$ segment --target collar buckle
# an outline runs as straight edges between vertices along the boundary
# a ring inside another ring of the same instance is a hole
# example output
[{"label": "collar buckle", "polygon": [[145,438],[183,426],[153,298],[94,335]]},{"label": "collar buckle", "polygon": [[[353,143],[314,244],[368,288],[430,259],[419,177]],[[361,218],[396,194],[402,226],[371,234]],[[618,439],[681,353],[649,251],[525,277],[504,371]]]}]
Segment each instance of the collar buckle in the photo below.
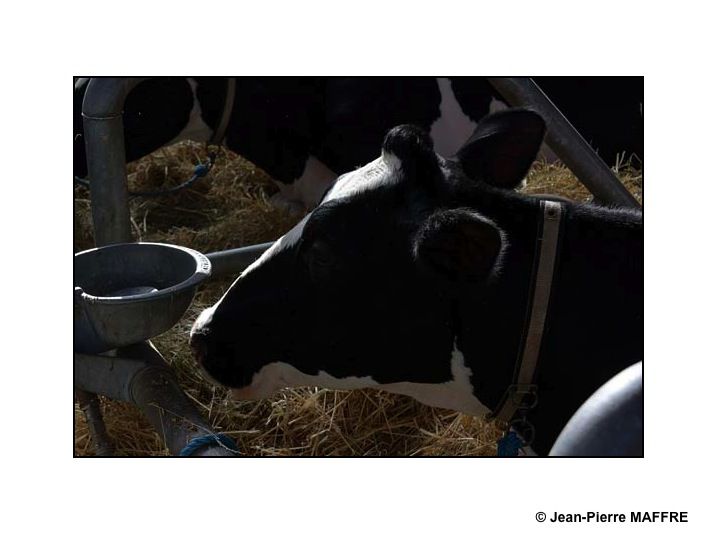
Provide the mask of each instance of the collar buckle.
[{"label": "collar buckle", "polygon": [[508,387],[508,398],[517,411],[528,411],[536,406],[538,402],[538,388],[537,384],[519,384],[513,384]]}]

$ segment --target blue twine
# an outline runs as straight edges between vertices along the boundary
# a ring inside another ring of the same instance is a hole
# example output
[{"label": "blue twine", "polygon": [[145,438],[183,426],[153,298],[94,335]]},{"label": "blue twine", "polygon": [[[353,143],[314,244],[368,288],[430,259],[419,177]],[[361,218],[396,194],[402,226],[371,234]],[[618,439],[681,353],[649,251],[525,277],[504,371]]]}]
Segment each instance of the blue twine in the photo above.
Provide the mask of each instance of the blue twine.
[{"label": "blue twine", "polygon": [[[217,156],[217,152],[209,152],[207,162],[199,164],[194,167],[193,176],[188,180],[181,184],[170,188],[153,191],[140,192],[128,191],[128,195],[135,197],[157,197],[172,194],[189,187],[202,178],[208,175],[215,163]],[[90,183],[85,179],[74,176],[74,181],[88,188],[90,187]]]},{"label": "blue twine", "polygon": [[205,164],[198,164],[194,169],[194,175],[199,177],[203,177],[207,175],[210,170],[210,166]]},{"label": "blue twine", "polygon": [[519,451],[525,444],[515,431],[509,430],[502,438],[497,441],[497,456],[504,457],[517,457]]},{"label": "blue twine", "polygon": [[235,452],[239,452],[239,450],[232,439],[226,435],[222,434],[212,434],[208,435],[200,436],[191,439],[185,447],[180,451],[179,456],[184,457],[192,456],[195,452],[201,448],[208,446],[221,446]]}]

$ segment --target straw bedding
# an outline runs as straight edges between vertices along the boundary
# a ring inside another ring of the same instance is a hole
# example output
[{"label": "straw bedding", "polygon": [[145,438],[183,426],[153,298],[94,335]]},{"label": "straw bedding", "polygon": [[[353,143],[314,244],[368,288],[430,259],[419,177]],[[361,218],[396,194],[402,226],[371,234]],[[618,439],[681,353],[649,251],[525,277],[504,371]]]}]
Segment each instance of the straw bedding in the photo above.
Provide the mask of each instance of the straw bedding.
[{"label": "straw bedding", "polygon": [[[411,398],[374,390],[338,391],[316,388],[288,389],[279,392],[271,398],[256,402],[233,402],[225,389],[208,385],[196,368],[187,343],[190,326],[201,310],[215,302],[234,279],[212,280],[200,288],[190,309],[174,328],[153,340],[175,371],[182,387],[215,428],[233,437],[243,455],[264,456],[470,456],[494,455],[499,430],[481,419],[446,410],[424,406]],[[136,240],[174,243],[207,252],[274,240],[294,225],[300,217],[270,206],[269,198],[276,190],[269,177],[249,162],[227,150],[221,150],[211,176],[172,196],[131,199],[132,230]],[[206,157],[205,145],[183,142],[161,150],[128,166],[130,190],[148,191],[179,184],[191,176],[193,167]],[[159,437],[133,405],[101,399],[107,428],[119,455],[138,456],[157,456],[168,455]],[[588,200],[591,196],[566,168],[560,165],[538,163],[532,168],[525,190],[530,193],[555,193],[580,201]],[[76,252],[93,247],[88,194],[85,188],[76,185],[74,204],[74,248]],[[93,449],[83,415],[76,404],[75,409],[75,456],[93,455]],[[642,175],[636,170],[620,167],[619,175],[624,183],[639,200],[642,190]]]}]

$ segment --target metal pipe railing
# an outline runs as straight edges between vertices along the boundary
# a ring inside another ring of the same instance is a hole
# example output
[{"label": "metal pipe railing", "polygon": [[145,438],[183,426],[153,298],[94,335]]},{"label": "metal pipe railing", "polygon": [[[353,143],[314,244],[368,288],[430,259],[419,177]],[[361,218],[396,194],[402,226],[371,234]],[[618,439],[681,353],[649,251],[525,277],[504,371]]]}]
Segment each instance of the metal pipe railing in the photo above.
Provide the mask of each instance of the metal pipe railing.
[{"label": "metal pipe railing", "polygon": [[[195,437],[214,434],[214,430],[198,412],[179,386],[173,373],[157,350],[148,342],[117,349],[117,356],[87,355],[78,353],[74,354],[74,378],[76,386],[94,394],[102,394],[112,399],[133,403],[141,409],[172,454],[177,455]],[[192,455],[199,456],[232,456],[237,455],[230,450],[219,446],[202,447]]]},{"label": "metal pipe railing", "polygon": [[531,108],[543,117],[547,125],[546,142],[563,162],[590,191],[596,197],[603,203],[619,205],[634,208],[642,208],[639,204],[592,148],[531,78],[488,78],[489,82],[502,97],[511,105]]},{"label": "metal pipe railing", "polygon": [[[122,111],[126,96],[141,79],[115,78],[92,78],[89,83],[84,97],[82,110],[87,162],[90,185],[91,212],[96,246],[133,241],[131,236],[125,161],[124,134]],[[111,453],[96,395],[80,390],[75,392],[91,431],[91,436],[98,455],[107,455]]]},{"label": "metal pipe railing", "polygon": [[[82,110],[95,244],[99,247],[115,243],[132,242],[128,197],[122,113],[127,94],[145,78],[93,78],[89,83],[84,97]],[[138,344],[132,352],[143,360],[140,364],[123,362],[109,363],[101,357],[75,356],[75,385],[81,390],[85,403],[95,403],[93,393],[121,395],[140,407],[161,436],[172,453],[177,454],[195,436],[212,434],[211,430],[180,388],[158,352],[148,344]],[[85,410],[87,422],[92,422],[94,431],[104,430],[98,407]],[[228,450],[216,447],[206,447],[197,451],[194,455],[235,455]],[[123,368],[121,373],[109,368],[116,365]]]},{"label": "metal pipe railing", "polygon": [[91,205],[95,242],[98,247],[114,243],[132,242],[129,213],[123,124],[122,113],[125,99],[131,90],[144,79],[140,78],[92,78],[89,83],[84,97],[82,111],[86,150]]},{"label": "metal pipe railing", "polygon": [[212,277],[217,277],[241,271],[251,264],[263,254],[275,242],[268,242],[239,248],[205,254],[212,264]]}]

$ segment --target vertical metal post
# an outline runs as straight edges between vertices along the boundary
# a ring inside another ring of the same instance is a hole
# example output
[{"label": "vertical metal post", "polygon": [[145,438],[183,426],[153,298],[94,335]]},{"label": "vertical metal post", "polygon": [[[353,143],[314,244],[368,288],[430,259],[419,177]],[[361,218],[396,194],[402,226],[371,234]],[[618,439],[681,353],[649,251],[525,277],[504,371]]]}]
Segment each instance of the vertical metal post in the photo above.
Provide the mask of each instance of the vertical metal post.
[{"label": "vertical metal post", "polygon": [[[129,212],[122,113],[125,99],[130,91],[141,79],[116,78],[92,78],[88,84],[84,98],[82,111],[90,189],[91,211],[96,247],[132,241]],[[108,455],[112,453],[112,447],[106,432],[97,396],[77,388],[76,395],[82,408],[98,455]]]},{"label": "vertical metal post", "polygon": [[531,78],[487,78],[489,82],[505,100],[513,106],[522,106],[531,108],[541,115],[547,124],[546,141],[550,147],[595,197],[604,203],[614,204],[634,208],[642,208],[639,204],[597,154]]},{"label": "vertical metal post", "polygon": [[86,151],[91,204],[95,242],[98,247],[114,243],[132,242],[129,211],[122,112],[125,100],[131,89],[144,79],[138,78],[92,78],[88,85],[83,102],[82,113],[86,144]]}]

